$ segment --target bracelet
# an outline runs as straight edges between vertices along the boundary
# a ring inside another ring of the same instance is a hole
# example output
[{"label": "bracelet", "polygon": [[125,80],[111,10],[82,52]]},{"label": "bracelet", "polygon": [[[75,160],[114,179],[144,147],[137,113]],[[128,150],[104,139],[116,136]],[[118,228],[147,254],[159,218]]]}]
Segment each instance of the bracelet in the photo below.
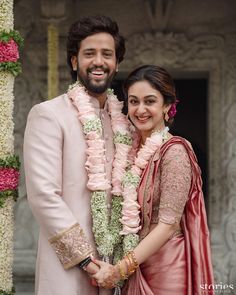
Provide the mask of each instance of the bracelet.
[{"label": "bracelet", "polygon": [[124,258],[125,263],[127,264],[127,268],[128,272],[127,273],[127,277],[134,273],[138,267],[139,265],[136,259],[134,252],[132,251],[133,252],[129,252]]},{"label": "bracelet", "polygon": [[127,266],[127,274],[131,274],[132,272],[132,260],[131,262],[128,256],[126,256],[125,255],[124,260]]},{"label": "bracelet", "polygon": [[134,251],[132,251],[128,254],[130,254],[133,260],[134,266],[136,269],[140,266],[139,265],[135,256]]},{"label": "bracelet", "polygon": [[122,261],[119,261],[118,264],[118,268],[121,278],[123,281],[127,279],[128,277],[125,273],[124,269],[122,267]]},{"label": "bracelet", "polygon": [[88,257],[80,262],[78,265],[78,267],[85,270],[86,266],[91,262],[92,262],[90,255],[89,257]]}]

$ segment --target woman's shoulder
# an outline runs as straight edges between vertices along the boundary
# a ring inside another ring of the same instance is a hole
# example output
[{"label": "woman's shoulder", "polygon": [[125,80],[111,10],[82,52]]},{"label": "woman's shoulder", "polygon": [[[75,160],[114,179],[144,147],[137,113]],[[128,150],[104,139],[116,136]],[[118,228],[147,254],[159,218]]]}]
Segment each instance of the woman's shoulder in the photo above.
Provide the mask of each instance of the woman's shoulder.
[{"label": "woman's shoulder", "polygon": [[192,145],[191,144],[186,138],[179,136],[169,134],[167,139],[164,143],[162,147],[163,149],[167,148],[170,149],[174,149],[178,148],[179,150],[183,150],[183,151],[187,149],[192,149]]},{"label": "woman's shoulder", "polygon": [[168,137],[166,141],[162,146],[160,152],[160,156],[166,159],[167,158],[177,158],[182,159],[189,155],[190,151],[192,151],[192,147],[190,142],[186,139],[180,136],[176,136],[170,135],[169,138]]}]

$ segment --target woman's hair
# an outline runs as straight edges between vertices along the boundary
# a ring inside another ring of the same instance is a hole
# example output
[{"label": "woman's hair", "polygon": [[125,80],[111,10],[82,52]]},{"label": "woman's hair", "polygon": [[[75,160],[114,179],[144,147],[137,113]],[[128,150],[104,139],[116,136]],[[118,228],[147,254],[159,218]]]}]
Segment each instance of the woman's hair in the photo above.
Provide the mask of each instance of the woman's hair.
[{"label": "woman's hair", "polygon": [[[165,69],[155,65],[144,65],[134,70],[129,74],[124,83],[123,88],[126,104],[128,100],[128,91],[131,86],[135,83],[141,81],[145,81],[149,82],[151,86],[157,90],[163,95],[164,101],[164,105],[171,105],[175,108],[177,102],[176,93],[175,87],[173,79],[169,73]],[[170,116],[169,122],[165,122],[166,125],[170,125],[173,121],[173,117]]]},{"label": "woman's hair", "polygon": [[123,60],[125,52],[125,41],[124,36],[120,35],[118,26],[116,22],[111,20],[109,17],[103,16],[97,16],[85,17],[78,21],[72,24],[70,28],[68,33],[67,44],[67,62],[71,69],[71,75],[73,80],[77,80],[77,72],[73,70],[72,66],[71,61],[72,56],[77,56],[80,46],[81,41],[90,36],[95,34],[104,32],[109,34],[113,37],[115,42],[116,56],[117,62],[119,63]]}]

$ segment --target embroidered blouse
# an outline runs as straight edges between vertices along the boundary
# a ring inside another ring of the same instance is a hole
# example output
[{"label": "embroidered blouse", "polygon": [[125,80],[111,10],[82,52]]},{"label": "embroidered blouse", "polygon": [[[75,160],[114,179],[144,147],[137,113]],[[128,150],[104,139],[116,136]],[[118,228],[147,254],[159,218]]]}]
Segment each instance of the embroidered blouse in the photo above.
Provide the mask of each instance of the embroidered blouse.
[{"label": "embroidered blouse", "polygon": [[166,152],[162,159],[160,164],[160,168],[154,181],[154,196],[152,210],[152,214],[151,223],[157,223],[160,221],[164,223],[171,224],[179,222],[182,216],[185,205],[188,198],[190,188],[191,184],[191,167],[189,157],[183,145],[181,144],[173,144]]}]

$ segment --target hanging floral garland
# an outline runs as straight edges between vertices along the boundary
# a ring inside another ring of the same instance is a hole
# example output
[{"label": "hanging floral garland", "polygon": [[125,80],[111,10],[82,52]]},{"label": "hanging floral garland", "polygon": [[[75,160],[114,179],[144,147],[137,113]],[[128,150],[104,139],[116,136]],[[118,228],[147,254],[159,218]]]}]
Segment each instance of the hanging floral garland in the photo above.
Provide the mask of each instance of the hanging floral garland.
[{"label": "hanging floral garland", "polygon": [[[93,231],[99,254],[106,259],[115,252],[117,247],[122,241],[122,237],[120,234],[122,227],[120,220],[122,216],[121,214],[123,197],[122,196],[122,178],[128,164],[128,154],[131,148],[132,141],[129,129],[129,125],[122,112],[123,103],[119,102],[111,89],[108,89],[107,94],[108,107],[111,118],[111,124],[114,135],[113,139],[116,149],[112,172],[112,179],[111,183],[107,180],[105,170],[105,154],[104,141],[102,135],[102,123],[100,119],[96,114],[93,106],[90,101],[90,97],[84,86],[78,81],[69,87],[68,95],[79,114],[79,119],[82,124],[87,146],[86,155],[87,153],[87,160],[85,164],[88,175],[88,181],[87,186],[91,191],[91,207],[93,222]],[[107,195],[106,190],[112,187],[112,195],[111,218],[109,218],[109,214],[107,206]]]},{"label": "hanging floral garland", "polygon": [[19,166],[20,166],[18,157],[14,155],[14,145],[13,128],[14,130],[13,118],[14,94],[13,96],[14,78],[22,70],[19,62],[19,47],[23,45],[23,40],[18,32],[13,30],[13,0],[0,0],[0,295],[10,295],[14,294],[12,275],[13,253],[13,211],[14,201],[17,197],[17,190],[19,175]]},{"label": "hanging floral garland", "polygon": [[19,33],[16,31],[12,30],[8,32],[3,30],[0,34],[0,71],[6,71],[10,72],[13,76],[17,76],[21,71],[21,66],[19,60],[18,62],[19,56],[19,49],[23,44],[23,40]]}]

